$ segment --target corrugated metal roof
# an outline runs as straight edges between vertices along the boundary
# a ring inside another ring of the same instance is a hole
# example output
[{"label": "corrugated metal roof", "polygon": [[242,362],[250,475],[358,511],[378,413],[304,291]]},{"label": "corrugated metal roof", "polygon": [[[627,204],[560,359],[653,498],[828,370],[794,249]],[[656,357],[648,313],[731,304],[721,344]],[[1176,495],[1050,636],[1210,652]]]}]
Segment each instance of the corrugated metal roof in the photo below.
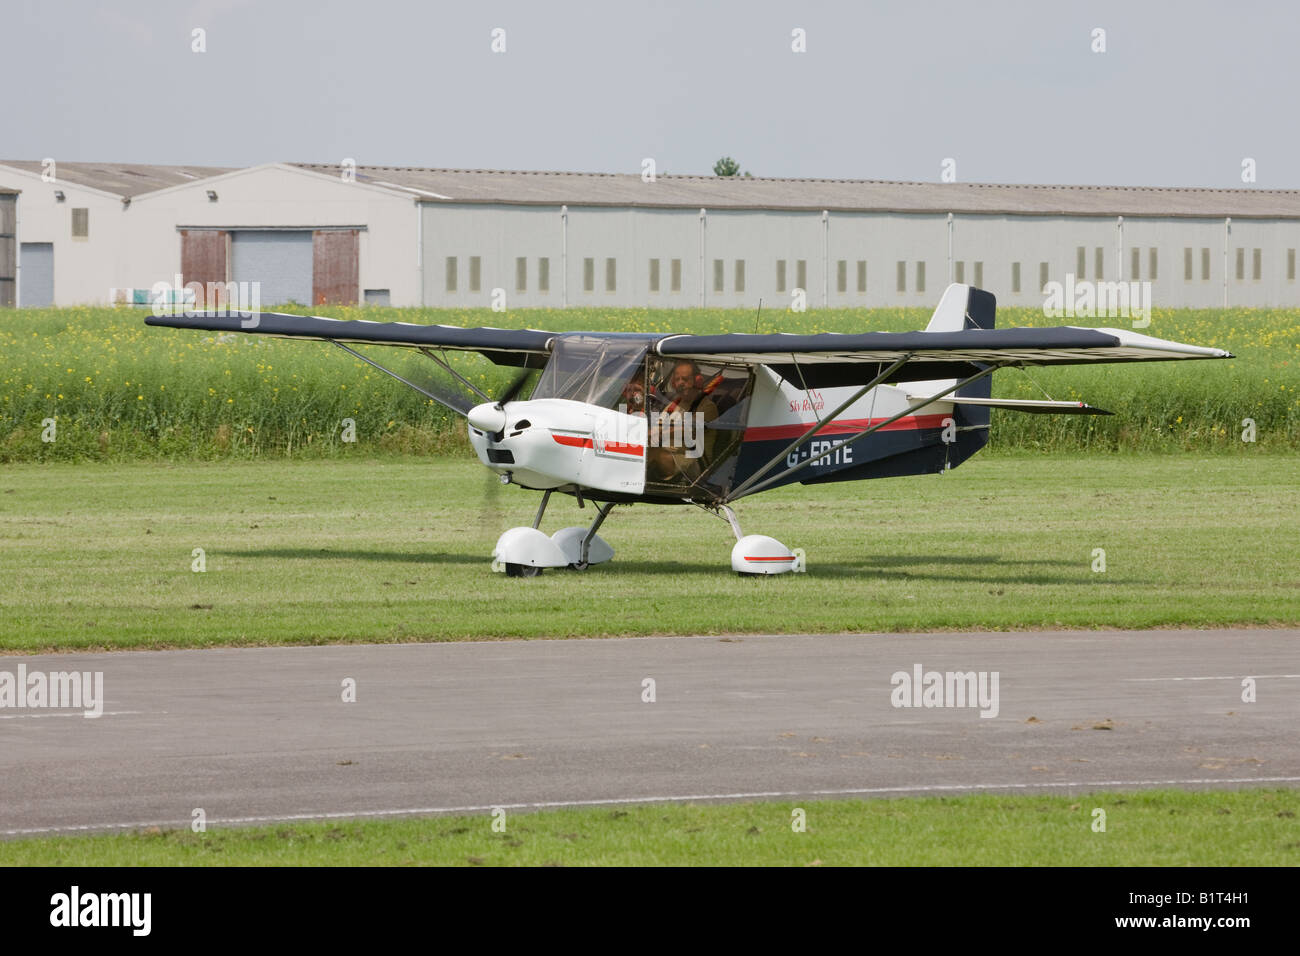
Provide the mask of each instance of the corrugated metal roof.
[{"label": "corrugated metal roof", "polygon": [[[168,166],[115,163],[90,163],[58,161],[54,169],[59,181],[96,189],[126,198],[130,198],[161,189],[199,180],[232,171],[232,167]],[[13,167],[40,175],[45,170],[41,161],[15,160],[0,160],[0,165]]]},{"label": "corrugated metal roof", "polygon": [[[633,174],[503,171],[361,166],[356,171],[357,181],[385,187],[427,202],[600,205],[727,209],[753,209],[1100,216],[1133,215],[1195,217],[1300,218],[1300,190],[1274,190],[1153,187],[1009,185],[966,183],[951,184],[865,180],[796,179],[661,175],[650,184]],[[338,177],[338,165],[294,163],[297,168]]]},{"label": "corrugated metal roof", "polygon": [[[361,166],[356,169],[356,180],[425,202],[486,203],[553,205],[774,210],[1045,215],[1050,216],[1115,216],[1300,218],[1300,190],[1230,189],[1155,187],[953,184],[867,180],[800,179],[662,175],[649,184],[636,174],[446,169],[411,167]],[[129,198],[239,170],[231,167],[172,166],[120,163],[84,163],[58,162],[58,179]],[[340,168],[334,164],[292,163],[295,168],[336,178]],[[44,170],[40,160],[0,160],[0,164],[39,174]]]}]

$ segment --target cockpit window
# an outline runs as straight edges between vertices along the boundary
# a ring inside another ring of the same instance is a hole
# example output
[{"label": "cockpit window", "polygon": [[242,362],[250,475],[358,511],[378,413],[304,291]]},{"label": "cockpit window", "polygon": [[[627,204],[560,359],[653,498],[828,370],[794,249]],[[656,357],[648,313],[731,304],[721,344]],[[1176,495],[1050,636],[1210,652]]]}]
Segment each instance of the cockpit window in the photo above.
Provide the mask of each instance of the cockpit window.
[{"label": "cockpit window", "polygon": [[645,358],[650,342],[640,337],[616,338],[572,334],[557,337],[550,360],[544,369],[531,399],[556,398],[589,403],[613,409],[627,403],[627,393],[632,383],[641,382],[644,389]]}]

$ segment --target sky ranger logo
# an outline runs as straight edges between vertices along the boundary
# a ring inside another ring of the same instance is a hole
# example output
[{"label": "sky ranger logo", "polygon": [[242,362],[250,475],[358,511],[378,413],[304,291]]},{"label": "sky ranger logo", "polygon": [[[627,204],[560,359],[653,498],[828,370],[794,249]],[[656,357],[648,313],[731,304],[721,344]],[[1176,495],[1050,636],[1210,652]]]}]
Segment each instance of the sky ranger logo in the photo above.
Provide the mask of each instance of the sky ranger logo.
[{"label": "sky ranger logo", "polygon": [[891,676],[891,703],[895,708],[912,707],[980,707],[980,718],[995,718],[1000,710],[999,691],[1000,672],[923,672],[921,664],[916,663],[911,674],[900,670]]},{"label": "sky ranger logo", "polygon": [[135,936],[149,936],[151,929],[151,893],[96,893],[81,894],[78,886],[73,885],[69,893],[56,893],[51,898],[50,924],[55,927],[131,927]]},{"label": "sky ranger logo", "polygon": [[824,409],[825,405],[824,397],[820,391],[814,388],[808,390],[804,398],[800,400],[793,400],[788,403],[790,412],[796,413],[813,411],[820,412]]},{"label": "sky ranger logo", "polygon": [[0,709],[16,708],[51,709],[83,709],[85,718],[97,718],[103,713],[103,672],[28,672],[26,664],[19,663],[16,675],[8,671],[0,671]]},{"label": "sky ranger logo", "polygon": [[1074,273],[1066,273],[1065,284],[1052,280],[1043,287],[1045,298],[1043,310],[1045,316],[1054,318],[1067,317],[1127,317],[1133,319],[1132,328],[1149,327],[1152,298],[1150,281],[1108,282],[1076,281]]}]

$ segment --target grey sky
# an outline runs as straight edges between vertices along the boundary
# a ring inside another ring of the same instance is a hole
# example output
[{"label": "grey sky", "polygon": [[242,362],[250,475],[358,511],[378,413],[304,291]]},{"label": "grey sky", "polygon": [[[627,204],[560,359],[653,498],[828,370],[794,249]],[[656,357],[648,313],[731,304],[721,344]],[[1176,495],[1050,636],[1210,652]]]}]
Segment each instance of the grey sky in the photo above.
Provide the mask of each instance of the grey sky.
[{"label": "grey sky", "polygon": [[[708,174],[719,155],[730,154],[755,175],[936,181],[944,158],[953,157],[959,181],[1241,187],[1242,158],[1256,159],[1259,188],[1300,188],[1300,132],[1294,100],[1300,86],[1300,8],[1286,2],[897,3],[737,2],[553,2],[421,3],[414,0],[200,0],[190,3],[161,0],[6,0],[0,19],[0,81],[7,93],[0,126],[0,158],[230,165],[296,161],[513,169],[640,172],[643,157],[654,157],[659,172]],[[806,30],[807,53],[791,52],[791,30]],[[191,53],[192,29],[205,29],[207,53]],[[1106,29],[1106,53],[1091,51],[1094,27]],[[490,51],[495,27],[506,30],[506,53]]]}]

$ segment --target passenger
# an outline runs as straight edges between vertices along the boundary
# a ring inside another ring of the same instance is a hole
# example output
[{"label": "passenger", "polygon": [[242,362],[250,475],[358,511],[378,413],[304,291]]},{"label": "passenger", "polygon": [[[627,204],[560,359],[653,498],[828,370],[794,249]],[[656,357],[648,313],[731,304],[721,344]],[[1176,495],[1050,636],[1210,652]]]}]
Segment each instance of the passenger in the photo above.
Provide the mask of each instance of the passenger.
[{"label": "passenger", "polygon": [[716,405],[707,394],[720,381],[721,376],[706,384],[695,361],[684,360],[671,365],[662,396],[652,392],[652,409],[655,413],[650,422],[650,447],[647,453],[647,479],[659,482],[693,482],[706,469],[713,450],[715,431],[707,426],[720,415]]}]

